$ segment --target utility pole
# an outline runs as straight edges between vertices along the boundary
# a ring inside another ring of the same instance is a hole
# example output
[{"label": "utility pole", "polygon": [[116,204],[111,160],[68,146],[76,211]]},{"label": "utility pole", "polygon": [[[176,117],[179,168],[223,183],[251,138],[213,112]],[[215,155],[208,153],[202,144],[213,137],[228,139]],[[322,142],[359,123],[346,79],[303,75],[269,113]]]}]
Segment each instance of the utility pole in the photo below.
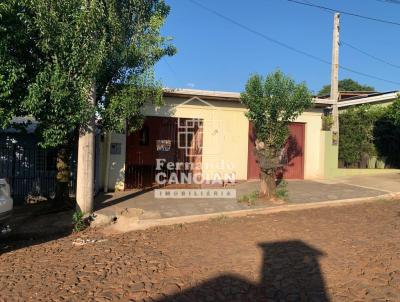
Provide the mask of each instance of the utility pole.
[{"label": "utility pole", "polygon": [[334,123],[333,121],[332,134],[332,144],[337,146],[339,137],[339,114],[338,110],[339,92],[339,74],[338,76],[339,70],[339,46],[340,42],[339,38],[340,26],[340,13],[335,13],[334,17],[333,40],[332,54],[331,85],[330,99],[334,101],[332,108],[332,112]]},{"label": "utility pole", "polygon": [[[78,149],[77,187],[76,192],[77,209],[85,214],[90,214],[93,210],[94,197],[95,157],[95,117],[93,116],[87,125],[81,127],[79,136]],[[87,101],[94,107],[96,100],[96,89],[95,84],[93,84]]]}]

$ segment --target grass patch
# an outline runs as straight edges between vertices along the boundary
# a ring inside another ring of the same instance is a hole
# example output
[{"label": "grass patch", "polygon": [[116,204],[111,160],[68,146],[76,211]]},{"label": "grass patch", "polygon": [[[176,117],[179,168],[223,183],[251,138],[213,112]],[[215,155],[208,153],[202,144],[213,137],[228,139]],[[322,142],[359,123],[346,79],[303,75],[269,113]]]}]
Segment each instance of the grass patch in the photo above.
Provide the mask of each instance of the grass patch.
[{"label": "grass patch", "polygon": [[219,216],[210,218],[209,221],[213,222],[222,223],[228,220],[230,218],[227,216],[222,214],[220,215]]},{"label": "grass patch", "polygon": [[253,192],[247,195],[241,196],[238,200],[239,203],[246,203],[250,206],[251,205],[255,205],[256,201],[259,199],[259,192],[257,191],[253,191]]},{"label": "grass patch", "polygon": [[79,232],[85,229],[87,225],[84,219],[84,215],[81,211],[77,211],[73,214],[72,218],[73,228],[73,232]]},{"label": "grass patch", "polygon": [[276,192],[276,196],[280,199],[285,200],[283,201],[288,201],[288,189],[287,187],[288,183],[286,181],[282,180],[277,187]]}]

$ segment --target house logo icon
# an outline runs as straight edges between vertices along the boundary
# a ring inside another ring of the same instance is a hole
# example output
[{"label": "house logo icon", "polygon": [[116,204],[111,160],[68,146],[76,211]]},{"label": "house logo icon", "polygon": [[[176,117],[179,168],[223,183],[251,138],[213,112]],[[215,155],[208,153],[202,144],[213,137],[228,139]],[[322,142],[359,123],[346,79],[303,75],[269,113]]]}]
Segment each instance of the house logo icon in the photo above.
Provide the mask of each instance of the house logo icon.
[{"label": "house logo icon", "polygon": [[[177,137],[178,149],[184,150],[185,156],[190,157],[218,154],[220,153],[218,146],[221,142],[222,128],[222,121],[218,121],[216,118],[216,111],[217,107],[210,103],[198,97],[192,97],[178,106],[187,105],[197,105],[202,108],[203,114],[196,117],[186,118],[178,117]],[[205,149],[203,147],[205,139],[214,146],[211,148],[207,148],[207,154],[204,153]]]}]

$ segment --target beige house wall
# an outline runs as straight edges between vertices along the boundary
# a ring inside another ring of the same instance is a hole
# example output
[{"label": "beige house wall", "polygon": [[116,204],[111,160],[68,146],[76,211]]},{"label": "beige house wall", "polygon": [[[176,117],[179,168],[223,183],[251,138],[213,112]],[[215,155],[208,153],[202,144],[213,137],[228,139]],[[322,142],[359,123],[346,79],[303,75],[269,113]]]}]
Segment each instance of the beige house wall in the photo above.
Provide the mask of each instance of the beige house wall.
[{"label": "beige house wall", "polygon": [[[150,104],[144,107],[143,112],[146,116],[157,116],[183,118],[198,118],[203,120],[203,146],[202,171],[204,179],[213,179],[216,175],[222,178],[230,176],[234,173],[236,180],[246,180],[248,164],[248,131],[249,123],[245,115],[246,110],[239,102],[229,101],[212,101],[195,98],[188,100],[180,98],[164,97],[165,106],[157,108]],[[304,171],[305,179],[323,178],[324,174],[323,157],[323,144],[321,139],[322,115],[322,109],[311,109],[300,116],[295,122],[305,123]],[[121,143],[121,155],[110,155],[110,161],[108,185],[110,190],[123,190],[124,182],[126,139],[125,134],[112,134],[111,143]]]},{"label": "beige house wall", "polygon": [[186,100],[179,98],[165,98],[165,106],[158,108],[154,108],[154,106],[146,106],[144,110],[145,116],[169,116],[179,118],[198,118],[203,120],[203,145],[202,168],[203,179],[210,180],[216,177],[225,178],[231,176],[234,172],[236,180],[243,180],[247,179],[247,163],[248,147],[247,143],[248,135],[248,121],[245,115],[246,110],[239,103],[222,101],[207,101],[195,98],[190,100]]},{"label": "beige house wall", "polygon": [[305,135],[304,158],[304,179],[316,179],[324,177],[324,167],[323,163],[324,155],[324,143],[321,139],[322,119],[323,110],[321,109],[314,108],[316,109],[311,109],[303,113],[296,121],[297,122],[305,123]]}]

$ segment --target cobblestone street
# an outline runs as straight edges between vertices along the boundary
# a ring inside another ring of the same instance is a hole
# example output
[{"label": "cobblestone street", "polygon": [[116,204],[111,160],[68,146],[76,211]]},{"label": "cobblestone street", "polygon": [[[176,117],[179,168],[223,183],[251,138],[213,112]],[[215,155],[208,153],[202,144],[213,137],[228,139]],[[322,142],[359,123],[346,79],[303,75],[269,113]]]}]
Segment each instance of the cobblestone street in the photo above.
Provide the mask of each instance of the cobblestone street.
[{"label": "cobblestone street", "polygon": [[37,240],[0,243],[0,301],[215,301],[400,301],[400,201],[379,201],[371,203],[236,218],[221,217],[204,222],[159,228],[117,235],[105,235],[98,231],[90,230],[60,238],[42,238]]}]

